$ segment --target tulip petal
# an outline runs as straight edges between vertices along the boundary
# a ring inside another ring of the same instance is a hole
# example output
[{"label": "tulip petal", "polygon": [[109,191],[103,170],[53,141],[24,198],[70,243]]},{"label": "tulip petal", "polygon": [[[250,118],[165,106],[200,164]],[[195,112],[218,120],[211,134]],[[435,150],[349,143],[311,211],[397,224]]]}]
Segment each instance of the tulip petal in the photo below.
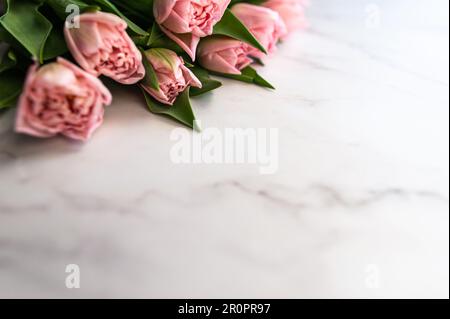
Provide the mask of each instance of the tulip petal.
[{"label": "tulip petal", "polygon": [[18,102],[16,118],[15,127],[15,132],[21,133],[43,138],[48,137],[54,136],[55,134],[41,130],[37,130],[27,119],[27,114],[28,94],[29,94],[28,90],[32,83],[34,82],[36,73],[38,69],[38,65],[34,63],[30,68],[28,72],[26,81],[24,85],[24,90],[21,95]]},{"label": "tulip petal", "polygon": [[90,65],[85,57],[78,48],[77,44],[74,39],[72,35],[71,29],[67,26],[64,29],[64,33],[66,42],[69,49],[73,56],[80,66],[88,72],[96,76],[98,76],[101,74]]},{"label": "tulip petal", "polygon": [[193,61],[195,61],[196,55],[197,46],[198,46],[200,39],[200,37],[190,34],[177,34],[173,33],[164,27],[160,26],[162,31],[171,39],[179,45],[189,56],[192,60]]},{"label": "tulip petal", "polygon": [[240,75],[241,71],[240,70],[251,64],[252,60],[248,56],[248,46],[241,41],[225,37],[211,37],[201,42],[198,51],[199,62],[205,68],[219,73]]},{"label": "tulip petal", "polygon": [[194,74],[190,69],[183,65],[181,68],[183,72],[183,75],[186,80],[190,86],[196,87],[198,88],[202,88],[202,84],[201,82]]},{"label": "tulip petal", "polygon": [[162,24],[169,16],[178,0],[154,0],[153,8],[154,10],[154,14],[156,21],[158,24]]},{"label": "tulip petal", "polygon": [[90,13],[84,13],[79,17],[83,20],[81,21],[91,22],[95,22],[105,24],[113,25],[123,30],[127,30],[127,23],[122,19],[118,16],[114,14],[97,11],[98,12]]},{"label": "tulip petal", "polygon": [[191,5],[190,1],[182,1],[176,3],[176,6],[172,10],[168,17],[167,17],[163,23],[164,27],[175,33],[191,33],[194,31],[190,25],[191,20],[186,17],[191,17]]},{"label": "tulip petal", "polygon": [[147,92],[155,99],[159,102],[166,105],[173,105],[173,102],[175,101],[169,101],[167,97],[162,90],[157,90],[144,86],[140,86]]},{"label": "tulip petal", "polygon": [[67,60],[63,58],[59,57],[57,60],[57,62],[72,70],[76,76],[82,76],[84,77],[101,93],[102,101],[105,105],[110,105],[112,102],[112,95],[110,92],[101,81],[101,80],[94,76],[86,72],[84,72],[76,66]]}]

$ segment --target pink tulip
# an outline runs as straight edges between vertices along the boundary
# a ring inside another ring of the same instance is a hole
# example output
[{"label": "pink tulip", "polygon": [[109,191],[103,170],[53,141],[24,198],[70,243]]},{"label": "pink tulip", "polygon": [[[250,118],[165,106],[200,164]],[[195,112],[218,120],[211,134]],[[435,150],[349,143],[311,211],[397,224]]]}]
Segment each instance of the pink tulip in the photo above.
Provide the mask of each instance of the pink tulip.
[{"label": "pink tulip", "polygon": [[122,84],[134,84],[140,81],[145,75],[145,70],[142,63],[142,55],[126,32],[127,26],[126,22],[114,14],[99,12],[82,14],[77,18],[79,23],[79,28],[66,25],[65,30],[65,36],[67,44],[73,56],[80,66],[90,73],[96,76],[103,75],[109,77]]},{"label": "pink tulip", "polygon": [[173,105],[178,95],[184,91],[188,86],[192,86],[201,88],[202,84],[197,78],[184,64],[183,59],[174,52],[167,49],[157,48],[159,49],[150,49],[145,52],[145,56],[152,66],[156,74],[159,86],[159,91],[153,88],[145,85],[141,85],[150,95],[160,102],[167,105]]},{"label": "pink tulip", "polygon": [[193,60],[195,60],[196,48],[201,38],[212,34],[214,25],[220,21],[225,11],[231,0],[154,0],[154,15],[158,24],[166,35],[176,42]]},{"label": "pink tulip", "polygon": [[228,74],[241,74],[241,70],[243,69],[252,63],[252,59],[248,58],[248,45],[240,41],[234,39],[223,37],[212,37],[201,41],[198,51],[199,63],[205,68],[216,72]]},{"label": "pink tulip", "polygon": [[308,5],[309,1],[305,0],[269,0],[262,5],[266,7],[278,12],[285,23],[289,32],[293,31],[300,28],[306,28],[307,24],[305,13],[305,7]]},{"label": "pink tulip", "polygon": [[[280,39],[287,34],[286,26],[278,13],[270,9],[261,6],[244,3],[240,3],[232,7],[232,11],[244,24],[258,40],[270,55],[276,51],[276,45]],[[258,58],[263,58],[265,54],[255,48],[251,48],[248,55]]]},{"label": "pink tulip", "polygon": [[104,105],[109,105],[112,100],[111,94],[100,80],[64,59],[60,58],[56,62],[40,67],[34,65],[30,68],[22,94],[19,101],[15,128],[16,132],[23,133],[38,137],[50,137],[60,134],[73,139],[84,141],[88,140],[96,129],[103,123]]}]

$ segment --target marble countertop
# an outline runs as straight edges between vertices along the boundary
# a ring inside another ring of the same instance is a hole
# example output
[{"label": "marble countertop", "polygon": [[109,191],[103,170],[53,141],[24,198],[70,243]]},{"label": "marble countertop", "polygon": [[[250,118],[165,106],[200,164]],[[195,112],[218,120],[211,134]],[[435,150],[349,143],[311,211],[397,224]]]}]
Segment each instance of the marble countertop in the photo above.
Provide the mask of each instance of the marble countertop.
[{"label": "marble countertop", "polygon": [[[244,298],[449,297],[449,81],[448,2],[443,0],[423,1],[349,1],[314,0],[309,12],[311,28],[290,38],[260,72],[277,86],[276,92],[230,81],[214,93],[194,100],[195,109],[204,127],[229,128],[278,128],[280,136],[278,173],[262,176],[254,165],[176,165],[170,159],[170,134],[176,126],[171,121],[148,114],[138,93],[115,88],[115,102],[107,111],[105,124],[90,143],[81,145],[63,139],[39,140],[14,134],[12,128],[13,110],[0,115],[0,297],[89,297],[209,298],[224,297]],[[66,288],[66,267],[75,263],[80,269],[80,289]]]}]

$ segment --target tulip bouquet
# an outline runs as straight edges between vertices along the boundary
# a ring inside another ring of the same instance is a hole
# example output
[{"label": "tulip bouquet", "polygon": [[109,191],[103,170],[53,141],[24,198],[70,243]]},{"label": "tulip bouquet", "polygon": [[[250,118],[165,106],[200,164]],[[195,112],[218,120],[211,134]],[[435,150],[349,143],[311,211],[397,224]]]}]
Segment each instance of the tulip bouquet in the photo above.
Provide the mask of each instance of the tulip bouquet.
[{"label": "tulip bouquet", "polygon": [[72,139],[86,141],[102,123],[105,107],[112,102],[112,95],[99,77],[108,78],[123,85],[139,87],[149,110],[153,113],[169,117],[194,129],[195,116],[190,102],[191,98],[211,91],[221,86],[218,78],[225,77],[273,89],[271,84],[260,76],[254,67],[255,63],[263,65],[265,57],[274,53],[279,42],[295,29],[305,26],[304,10],[307,0],[0,0],[0,109],[17,106],[15,128],[17,132],[39,137],[50,137],[61,134]]}]

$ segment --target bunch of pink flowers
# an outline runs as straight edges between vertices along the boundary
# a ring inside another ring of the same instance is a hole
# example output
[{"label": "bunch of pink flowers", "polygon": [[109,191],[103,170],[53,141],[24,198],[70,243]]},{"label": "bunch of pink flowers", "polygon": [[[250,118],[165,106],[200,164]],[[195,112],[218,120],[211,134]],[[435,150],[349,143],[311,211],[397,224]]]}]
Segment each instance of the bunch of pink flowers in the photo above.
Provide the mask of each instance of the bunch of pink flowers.
[{"label": "bunch of pink flowers", "polygon": [[[190,87],[201,90],[204,81],[195,73],[200,69],[216,75],[241,75],[244,69],[276,52],[278,43],[294,30],[305,27],[305,0],[267,0],[254,5],[248,1],[214,0],[153,0],[153,18],[164,39],[162,43],[150,45],[143,44],[143,37],[130,32],[130,20],[118,13],[98,10],[87,11],[75,17],[74,21],[66,21],[64,28],[64,37],[70,56],[56,58],[54,62],[39,65],[37,60],[29,67],[23,89],[18,100],[15,131],[39,137],[50,137],[61,134],[72,139],[86,141],[103,122],[104,108],[112,102],[112,95],[98,77],[104,76],[124,85],[138,85],[159,105],[171,108],[183,92]],[[226,10],[238,19],[259,43],[257,47],[233,34],[215,33],[214,28],[223,19]],[[127,8],[126,1],[112,1],[120,8]],[[146,38],[147,44],[152,40],[152,35]],[[174,45],[181,50],[173,49]]]}]

